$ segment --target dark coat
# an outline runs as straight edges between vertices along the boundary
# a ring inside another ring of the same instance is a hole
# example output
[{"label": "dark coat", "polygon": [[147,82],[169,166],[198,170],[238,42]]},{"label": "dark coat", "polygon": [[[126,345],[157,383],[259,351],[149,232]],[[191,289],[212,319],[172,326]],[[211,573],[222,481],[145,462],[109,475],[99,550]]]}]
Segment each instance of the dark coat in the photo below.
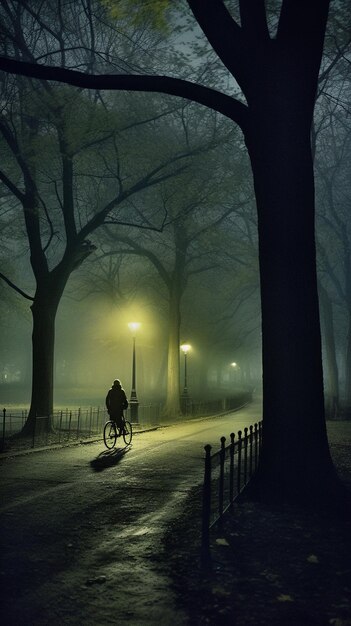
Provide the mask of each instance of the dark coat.
[{"label": "dark coat", "polygon": [[106,399],[106,406],[109,414],[111,418],[115,419],[123,415],[123,410],[128,408],[128,401],[124,390],[121,386],[117,385],[113,385],[107,394]]}]

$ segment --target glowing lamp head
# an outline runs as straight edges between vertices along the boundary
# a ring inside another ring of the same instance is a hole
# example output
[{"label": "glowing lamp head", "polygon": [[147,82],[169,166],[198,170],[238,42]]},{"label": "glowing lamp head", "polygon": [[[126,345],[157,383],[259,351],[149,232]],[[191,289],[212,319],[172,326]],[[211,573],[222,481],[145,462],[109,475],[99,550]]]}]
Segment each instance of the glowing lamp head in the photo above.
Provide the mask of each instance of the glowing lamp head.
[{"label": "glowing lamp head", "polygon": [[185,343],[180,346],[180,347],[183,353],[186,354],[191,350],[191,346],[192,345],[188,344]]},{"label": "glowing lamp head", "polygon": [[139,329],[141,324],[138,322],[131,322],[127,324],[129,328],[133,334],[134,336],[138,330]]},{"label": "glowing lamp head", "polygon": [[237,363],[236,362],[232,362],[231,365],[234,369],[235,368],[237,367]]}]

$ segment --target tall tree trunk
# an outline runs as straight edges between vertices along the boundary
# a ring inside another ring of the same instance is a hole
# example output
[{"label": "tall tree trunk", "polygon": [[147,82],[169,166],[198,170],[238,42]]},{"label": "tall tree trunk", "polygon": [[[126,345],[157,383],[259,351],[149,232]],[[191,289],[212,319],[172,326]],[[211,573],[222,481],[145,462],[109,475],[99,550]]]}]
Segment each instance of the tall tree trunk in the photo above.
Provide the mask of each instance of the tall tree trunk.
[{"label": "tall tree trunk", "polygon": [[167,376],[167,390],[166,401],[164,409],[164,415],[170,418],[177,417],[181,414],[180,399],[180,360],[179,356],[180,344],[180,322],[181,318],[180,311],[180,304],[181,296],[177,282],[171,286],[170,301],[169,330],[168,351]]},{"label": "tall tree trunk", "polygon": [[[32,341],[32,388],[31,403],[28,417],[21,434],[32,434],[34,429],[47,430],[51,430],[52,426],[54,379],[54,357],[55,335],[55,323],[58,306],[69,275],[65,269],[47,273],[37,280],[37,289],[31,309],[33,322]],[[46,418],[38,422],[36,418]]]},{"label": "tall tree trunk", "polygon": [[175,242],[175,254],[174,267],[168,283],[169,295],[169,331],[168,354],[167,379],[167,393],[164,414],[171,418],[180,416],[181,412],[180,397],[180,334],[181,314],[180,310],[182,297],[186,283],[186,256],[188,241],[185,225],[181,220],[175,220],[173,225]]},{"label": "tall tree trunk", "polygon": [[308,502],[320,502],[331,494],[337,483],[335,470],[331,461],[327,439],[324,411],[323,382],[314,228],[314,182],[310,140],[310,124],[300,112],[303,108],[300,102],[292,102],[291,88],[285,103],[275,102],[273,85],[271,98],[267,98],[254,113],[247,142],[253,169],[258,215],[262,318],[263,360],[263,415],[264,423],[262,455],[258,473],[252,487],[260,497],[279,501],[290,500]]},{"label": "tall tree trunk", "polygon": [[[23,431],[24,434],[32,433],[34,428],[36,428],[40,425],[41,430],[51,428],[51,422],[53,411],[54,365],[55,321],[57,305],[49,302],[44,302],[40,299],[35,299],[32,308],[33,327],[32,338],[32,390],[30,411],[25,425]],[[40,424],[35,425],[36,417],[47,418],[45,421],[40,420]]]}]

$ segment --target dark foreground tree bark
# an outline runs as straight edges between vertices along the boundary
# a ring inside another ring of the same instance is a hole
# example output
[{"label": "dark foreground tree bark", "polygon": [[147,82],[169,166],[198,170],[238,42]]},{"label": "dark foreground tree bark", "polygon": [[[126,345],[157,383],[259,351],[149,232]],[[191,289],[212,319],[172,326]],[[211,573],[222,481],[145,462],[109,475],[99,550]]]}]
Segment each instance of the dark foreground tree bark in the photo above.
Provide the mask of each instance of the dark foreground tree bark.
[{"label": "dark foreground tree bark", "polygon": [[[314,180],[310,135],[329,1],[302,3],[287,0],[283,2],[276,38],[272,40],[268,34],[263,2],[240,2],[241,18],[241,34],[230,24],[223,3],[214,3],[212,12],[204,9],[198,1],[189,3],[209,40],[239,83],[247,99],[249,114],[247,124],[242,126],[252,165],[258,216],[262,317],[263,367],[263,445],[258,471],[247,492],[253,497],[267,501],[291,501],[314,505],[341,498],[344,494],[330,456],[325,423],[322,360],[317,284],[314,224],[315,215]],[[222,13],[222,36],[219,41],[215,29]],[[237,45],[243,33],[245,46],[240,55]]]},{"label": "dark foreground tree bark", "polygon": [[[286,114],[286,107],[271,101],[269,106],[254,118],[248,145],[253,170],[258,211],[263,343],[263,390],[264,441],[259,471],[252,487],[262,499],[320,501],[325,497],[327,483],[332,485],[336,479],[329,452],[325,426],[322,364],[314,237],[314,193],[312,160],[310,146],[308,116]],[[298,102],[293,109],[298,110]]]}]

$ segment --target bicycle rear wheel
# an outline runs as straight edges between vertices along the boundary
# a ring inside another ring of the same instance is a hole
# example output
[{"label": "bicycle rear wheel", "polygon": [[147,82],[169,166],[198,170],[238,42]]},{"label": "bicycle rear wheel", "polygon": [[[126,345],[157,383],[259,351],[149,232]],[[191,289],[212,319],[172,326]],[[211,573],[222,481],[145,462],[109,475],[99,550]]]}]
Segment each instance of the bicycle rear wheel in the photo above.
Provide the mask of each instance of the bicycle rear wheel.
[{"label": "bicycle rear wheel", "polygon": [[123,434],[123,438],[126,445],[128,445],[131,443],[132,437],[132,426],[130,422],[129,421],[125,421],[122,434]]},{"label": "bicycle rear wheel", "polygon": [[108,449],[112,449],[115,446],[117,438],[117,431],[115,423],[111,421],[107,421],[104,427],[103,437],[105,445]]}]

